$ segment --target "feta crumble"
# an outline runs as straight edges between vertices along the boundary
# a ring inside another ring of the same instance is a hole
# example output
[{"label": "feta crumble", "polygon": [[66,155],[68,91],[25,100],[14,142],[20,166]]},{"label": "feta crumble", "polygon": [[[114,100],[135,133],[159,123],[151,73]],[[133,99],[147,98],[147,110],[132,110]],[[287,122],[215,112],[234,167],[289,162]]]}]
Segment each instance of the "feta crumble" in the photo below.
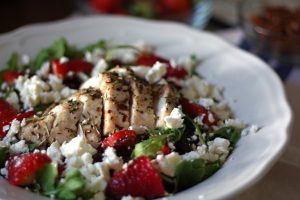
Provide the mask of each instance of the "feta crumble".
[{"label": "feta crumble", "polygon": [[167,128],[179,128],[183,127],[183,123],[184,119],[183,120],[184,115],[181,110],[182,109],[176,108],[174,108],[169,116],[167,116],[164,118],[165,124]]},{"label": "feta crumble", "polygon": [[159,170],[165,174],[172,177],[174,176],[175,170],[177,166],[182,160],[181,156],[177,153],[176,152],[172,152],[172,153],[165,155],[157,155],[156,160],[158,164]]},{"label": "feta crumble", "polygon": [[166,64],[158,62],[156,62],[153,66],[147,73],[145,77],[146,80],[151,84],[152,84],[159,81],[166,73],[167,72],[167,68]]},{"label": "feta crumble", "polygon": [[111,147],[107,147],[109,148],[106,148],[103,154],[103,162],[108,164],[108,166],[112,169],[116,170],[117,171],[121,169],[122,169],[123,163],[123,162],[122,158],[117,156],[116,153],[115,149]]}]

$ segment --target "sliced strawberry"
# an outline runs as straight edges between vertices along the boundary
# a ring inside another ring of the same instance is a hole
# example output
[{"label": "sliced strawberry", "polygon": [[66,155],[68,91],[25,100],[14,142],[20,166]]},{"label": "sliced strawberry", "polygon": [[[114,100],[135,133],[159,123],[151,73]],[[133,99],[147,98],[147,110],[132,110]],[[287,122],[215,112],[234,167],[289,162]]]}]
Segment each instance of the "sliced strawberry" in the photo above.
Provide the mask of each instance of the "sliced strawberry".
[{"label": "sliced strawberry", "polygon": [[52,68],[54,73],[58,76],[62,78],[66,77],[69,72],[76,72],[74,73],[83,72],[88,73],[92,70],[93,66],[92,64],[81,59],[73,59],[64,63],[60,63],[58,59],[53,59],[51,62]]},{"label": "sliced strawberry", "polygon": [[8,173],[8,182],[14,185],[23,186],[34,184],[37,171],[41,169],[45,164],[50,163],[51,163],[51,159],[45,154],[39,153],[27,153],[25,154],[24,154],[13,156],[9,158],[7,167]]},{"label": "sliced strawberry", "polygon": [[121,8],[122,8],[122,4],[124,3],[124,0],[91,0],[91,4],[93,7],[94,8],[99,11],[109,13]]},{"label": "sliced strawberry", "polygon": [[187,71],[185,69],[178,66],[175,68],[171,66],[169,66],[168,65],[167,70],[166,76],[169,77],[183,78],[184,77],[187,75]]},{"label": "sliced strawberry", "polygon": [[8,103],[8,102],[1,98],[0,99],[0,137],[2,138],[7,134],[3,131],[3,127],[7,125],[16,117],[17,113],[17,112],[13,107],[13,106]]},{"label": "sliced strawberry", "polygon": [[134,147],[137,142],[137,139],[136,132],[132,130],[121,130],[123,131],[116,132],[113,134],[104,139],[102,143],[102,148],[113,147],[117,152],[117,153],[119,156],[128,157],[131,153]]},{"label": "sliced strawberry", "polygon": [[171,149],[166,143],[161,150],[161,152],[165,155],[169,154],[170,152],[171,154]]},{"label": "sliced strawberry", "polygon": [[162,57],[158,56],[154,54],[145,53],[141,53],[138,57],[138,58],[136,62],[137,65],[142,65],[151,67],[158,61],[162,63],[164,63],[169,64],[169,60],[166,59]]},{"label": "sliced strawberry", "polygon": [[165,7],[168,11],[174,13],[172,12],[177,12],[177,13],[181,12],[185,12],[191,10],[192,6],[192,4],[190,0],[163,0],[163,3]]},{"label": "sliced strawberry", "polygon": [[108,184],[106,192],[111,196],[115,198],[120,198],[127,195],[136,196],[147,198],[153,198],[160,197],[164,196],[164,189],[161,178],[159,176],[156,170],[152,164],[149,158],[145,156],[140,156],[128,165],[127,169],[124,169],[115,173]]},{"label": "sliced strawberry", "polygon": [[163,63],[165,63],[167,66],[167,71],[166,76],[169,77],[183,78],[184,77],[187,75],[187,71],[183,68],[179,66],[173,67],[171,65],[169,60],[165,58],[152,54],[151,54],[144,53],[140,54],[137,60],[137,65],[142,65],[152,67],[157,61]]},{"label": "sliced strawberry", "polygon": [[[218,120],[214,113],[211,111],[205,108],[204,106],[196,104],[197,103],[191,103],[187,100],[185,99],[180,99],[180,103],[184,111],[185,111],[193,117],[199,116],[203,116],[203,123],[208,126],[211,126],[216,124]],[[213,119],[210,119],[210,115],[212,115]]]},{"label": "sliced strawberry", "polygon": [[5,71],[2,75],[3,80],[8,83],[10,83],[14,81],[16,79],[21,75],[24,75],[22,74],[24,73],[20,72],[14,70],[12,71]]}]

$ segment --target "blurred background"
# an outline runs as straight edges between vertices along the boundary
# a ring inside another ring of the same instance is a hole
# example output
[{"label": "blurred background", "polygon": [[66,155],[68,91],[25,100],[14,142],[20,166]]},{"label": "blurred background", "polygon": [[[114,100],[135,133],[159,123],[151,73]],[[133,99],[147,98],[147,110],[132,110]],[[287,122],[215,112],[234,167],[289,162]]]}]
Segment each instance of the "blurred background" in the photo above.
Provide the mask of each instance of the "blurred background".
[{"label": "blurred background", "polygon": [[300,200],[300,194],[299,190],[300,180],[300,123],[297,123],[300,119],[300,41],[300,0],[0,0],[0,34],[11,31],[24,25],[90,15],[112,14],[125,16],[130,15],[157,20],[172,20],[187,24],[196,29],[213,32],[237,47],[255,54],[271,66],[283,81],[285,86],[286,92],[294,113],[294,126],[292,130],[292,138],[280,160],[262,180],[251,188],[234,198],[250,200],[263,199],[278,199]]}]

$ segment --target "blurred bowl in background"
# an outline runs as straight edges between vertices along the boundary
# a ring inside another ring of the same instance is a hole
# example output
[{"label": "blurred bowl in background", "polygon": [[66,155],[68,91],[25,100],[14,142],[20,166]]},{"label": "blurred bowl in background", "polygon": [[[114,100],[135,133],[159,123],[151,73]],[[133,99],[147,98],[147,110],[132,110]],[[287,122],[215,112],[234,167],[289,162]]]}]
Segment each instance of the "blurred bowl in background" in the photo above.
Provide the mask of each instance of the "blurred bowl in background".
[{"label": "blurred bowl in background", "polygon": [[77,10],[82,14],[107,14],[126,15],[130,15],[143,18],[163,20],[168,20],[182,22],[190,25],[196,28],[201,29],[205,27],[211,16],[212,10],[212,0],[76,0]]},{"label": "blurred bowl in background", "polygon": [[243,0],[239,8],[240,21],[246,37],[246,41],[249,43],[251,50],[260,56],[268,60],[273,59],[277,60],[280,64],[296,65],[300,64],[300,1],[296,0]]}]

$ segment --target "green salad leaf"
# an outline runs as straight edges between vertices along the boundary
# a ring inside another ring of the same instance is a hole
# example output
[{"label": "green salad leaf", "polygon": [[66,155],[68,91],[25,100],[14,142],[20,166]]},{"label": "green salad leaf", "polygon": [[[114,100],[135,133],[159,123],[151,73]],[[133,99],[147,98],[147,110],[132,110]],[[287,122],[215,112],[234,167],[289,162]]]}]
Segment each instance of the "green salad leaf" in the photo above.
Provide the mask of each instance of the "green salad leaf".
[{"label": "green salad leaf", "polygon": [[183,161],[176,167],[175,172],[175,179],[176,183],[175,190],[177,191],[185,189],[198,183],[202,180],[205,174],[205,162],[201,159],[196,159],[191,161],[185,160]]},{"label": "green salad leaf", "polygon": [[9,148],[7,147],[3,147],[1,148],[0,149],[0,166],[1,168],[4,167],[5,163],[9,156]]},{"label": "green salad leaf", "polygon": [[59,58],[65,56],[69,58],[82,56],[82,52],[78,50],[73,46],[70,45],[65,38],[62,37],[55,41],[47,48],[42,49],[37,55],[34,60],[33,71],[40,69],[40,68],[44,62],[49,60],[53,58]]},{"label": "green salad leaf", "polygon": [[42,191],[47,194],[53,192],[55,189],[55,185],[56,179],[58,175],[57,164],[52,163],[48,164],[45,164],[43,168],[37,172],[37,182],[40,186]]},{"label": "green salad leaf", "polygon": [[78,170],[74,169],[67,172],[64,182],[60,182],[57,187],[55,196],[57,199],[64,200],[71,200],[80,198],[83,199],[89,199],[93,197],[94,193],[86,189],[86,181],[85,179]]},{"label": "green salad leaf", "polygon": [[236,144],[239,140],[241,136],[241,131],[238,129],[232,126],[225,126],[227,127],[223,127],[217,130],[214,135],[214,139],[215,137],[219,137],[224,138],[230,141],[231,146],[235,146]]},{"label": "green salad leaf", "polygon": [[10,57],[7,61],[3,68],[0,71],[0,84],[4,83],[3,82],[3,74],[5,71],[12,70],[18,70],[19,66],[18,65],[18,54],[15,52],[13,52]]},{"label": "green salad leaf", "polygon": [[108,48],[108,45],[106,40],[99,40],[98,42],[91,44],[87,45],[85,48],[84,47],[82,51],[84,52],[88,51],[91,52],[98,48],[100,49],[104,49],[104,50]]},{"label": "green salad leaf", "polygon": [[172,129],[170,128],[158,130],[149,130],[148,133],[150,135],[149,139],[148,139],[136,144],[131,156],[132,158],[136,158],[142,155],[149,156],[147,157],[153,158],[156,156],[157,152],[159,152],[167,141],[171,141],[175,142],[179,140],[180,140],[185,129],[185,127],[178,129]]}]

